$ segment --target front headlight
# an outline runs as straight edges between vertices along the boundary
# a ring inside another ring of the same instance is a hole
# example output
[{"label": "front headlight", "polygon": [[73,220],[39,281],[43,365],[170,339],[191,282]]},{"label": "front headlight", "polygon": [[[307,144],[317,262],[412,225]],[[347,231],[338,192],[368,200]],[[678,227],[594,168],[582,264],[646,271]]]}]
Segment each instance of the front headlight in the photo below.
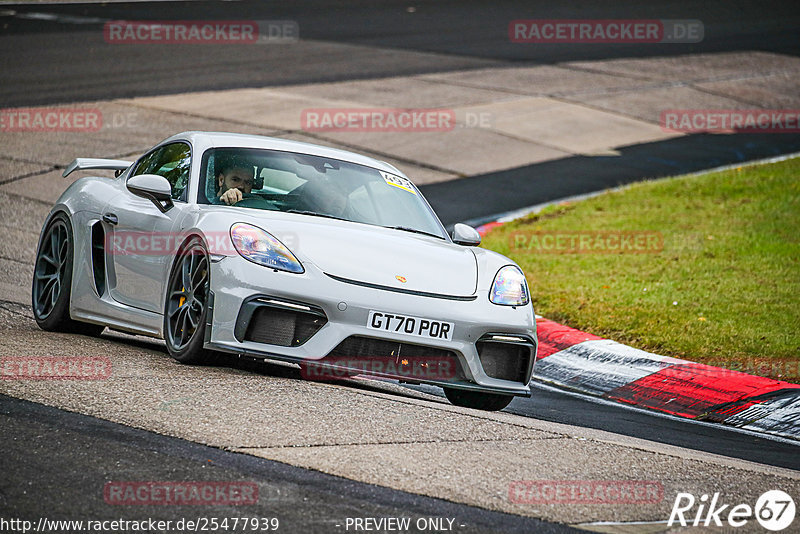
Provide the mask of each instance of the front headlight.
[{"label": "front headlight", "polygon": [[491,302],[500,305],[519,306],[528,304],[529,300],[528,289],[524,275],[518,267],[510,265],[502,268],[496,274],[489,297]]},{"label": "front headlight", "polygon": [[230,233],[233,244],[238,253],[247,260],[271,268],[296,273],[303,273],[304,269],[298,260],[286,246],[269,233],[253,225],[242,223],[236,223],[231,228]]}]

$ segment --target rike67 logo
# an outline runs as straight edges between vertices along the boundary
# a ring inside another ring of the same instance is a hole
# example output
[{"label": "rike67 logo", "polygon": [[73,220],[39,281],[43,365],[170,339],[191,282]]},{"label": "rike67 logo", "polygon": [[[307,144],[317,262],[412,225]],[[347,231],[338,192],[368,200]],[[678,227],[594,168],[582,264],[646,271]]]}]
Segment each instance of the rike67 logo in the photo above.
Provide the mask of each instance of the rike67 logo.
[{"label": "rike67 logo", "polygon": [[793,523],[796,511],[795,504],[791,496],[781,490],[770,490],[760,496],[753,507],[746,503],[742,503],[734,505],[724,503],[720,493],[714,493],[709,502],[709,495],[704,494],[697,500],[693,494],[681,492],[677,494],[668,523],[668,527],[678,524],[684,527],[690,526],[697,527],[721,526],[742,527],[754,518],[765,529],[776,532],[784,530]]}]

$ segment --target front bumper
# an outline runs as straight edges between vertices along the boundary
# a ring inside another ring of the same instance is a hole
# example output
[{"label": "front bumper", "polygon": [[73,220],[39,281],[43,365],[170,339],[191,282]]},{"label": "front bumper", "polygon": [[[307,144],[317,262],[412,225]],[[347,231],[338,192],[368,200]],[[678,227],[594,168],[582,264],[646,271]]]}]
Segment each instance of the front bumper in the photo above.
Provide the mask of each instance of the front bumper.
[{"label": "front bumper", "polygon": [[[518,396],[531,396],[528,384],[533,371],[537,345],[535,319],[531,305],[516,308],[489,303],[488,290],[478,291],[475,300],[462,301],[400,293],[353,284],[336,280],[309,263],[304,264],[306,273],[296,274],[265,268],[235,256],[228,256],[211,264],[211,304],[208,315],[205,346],[211,349],[248,356],[300,363],[316,362],[327,365],[346,348],[345,356],[356,355],[353,347],[373,347],[359,350],[362,357],[365,350],[377,350],[391,341],[407,351],[421,347],[431,354],[452,353],[457,360],[457,372],[444,378],[422,374],[397,375],[381,372],[382,368],[365,365],[358,368],[367,374],[389,376],[410,382]],[[261,307],[280,308],[284,302],[286,311],[308,309],[311,315],[321,317],[313,327],[303,329],[306,335],[276,334],[266,339],[248,334],[248,328]],[[455,325],[451,340],[428,338],[397,332],[377,331],[366,326],[371,310],[450,322]],[[505,370],[487,358],[501,357],[504,350],[521,360]],[[501,344],[515,345],[498,351]],[[496,377],[515,376],[514,381]],[[343,365],[340,357],[334,364]],[[398,353],[398,362],[405,359]]]}]

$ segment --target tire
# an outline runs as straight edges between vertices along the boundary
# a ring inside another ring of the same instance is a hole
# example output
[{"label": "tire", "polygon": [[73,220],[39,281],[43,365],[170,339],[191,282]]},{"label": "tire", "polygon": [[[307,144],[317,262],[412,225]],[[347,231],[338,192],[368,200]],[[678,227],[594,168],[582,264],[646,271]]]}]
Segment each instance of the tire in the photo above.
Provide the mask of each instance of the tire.
[{"label": "tire", "polygon": [[67,216],[63,213],[58,213],[49,221],[38,245],[34,267],[31,295],[31,304],[34,317],[39,327],[46,331],[77,333],[88,335],[99,335],[105,326],[72,320],[69,313],[74,257],[74,247],[72,226]]},{"label": "tire", "polygon": [[186,364],[209,364],[215,361],[215,352],[203,348],[205,332],[205,323],[208,311],[209,284],[210,274],[208,253],[202,241],[198,238],[193,238],[182,246],[169,277],[165,299],[164,316],[164,337],[169,354],[177,361]]},{"label": "tire", "polygon": [[486,393],[450,388],[443,388],[446,397],[453,405],[487,411],[498,411],[508,406],[514,397],[507,395]]}]

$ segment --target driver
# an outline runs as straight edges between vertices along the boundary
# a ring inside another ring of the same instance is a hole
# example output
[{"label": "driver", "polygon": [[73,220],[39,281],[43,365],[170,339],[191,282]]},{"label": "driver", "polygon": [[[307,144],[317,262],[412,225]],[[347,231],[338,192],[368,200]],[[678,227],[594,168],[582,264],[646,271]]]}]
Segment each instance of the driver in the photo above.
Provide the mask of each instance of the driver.
[{"label": "driver", "polygon": [[219,193],[218,194],[219,199],[228,205],[233,205],[243,200],[245,194],[250,195],[254,184],[254,168],[251,166],[240,165],[230,161],[227,165],[222,165],[219,173],[217,177]]},{"label": "driver", "polygon": [[235,205],[239,207],[246,207],[264,209],[277,209],[272,203],[252,193],[255,177],[255,167],[246,161],[231,158],[222,160],[218,166],[219,172],[217,176],[218,194],[218,199],[227,205]]}]

